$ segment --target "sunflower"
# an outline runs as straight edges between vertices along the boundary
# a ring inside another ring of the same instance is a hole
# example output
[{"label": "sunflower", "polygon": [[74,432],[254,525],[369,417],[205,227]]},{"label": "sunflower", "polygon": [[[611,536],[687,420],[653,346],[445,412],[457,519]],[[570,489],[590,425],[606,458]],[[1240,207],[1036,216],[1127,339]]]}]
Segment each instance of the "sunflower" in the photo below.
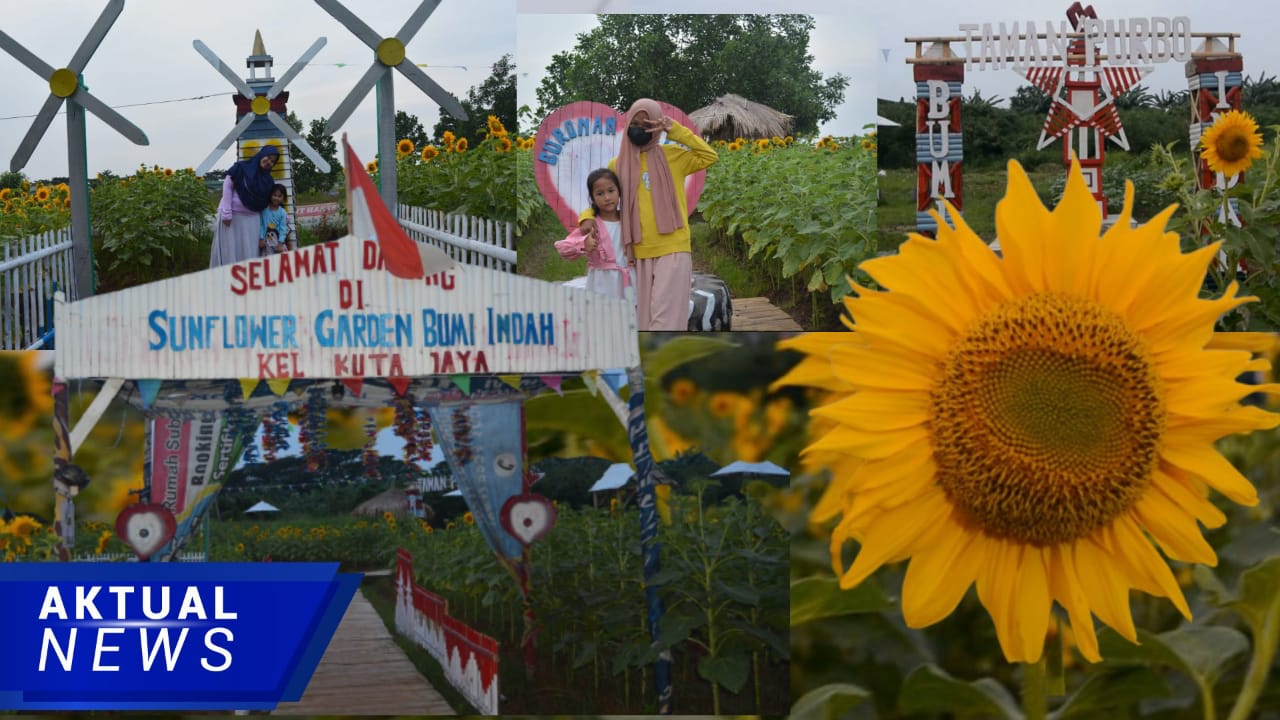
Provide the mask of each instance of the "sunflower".
[{"label": "sunflower", "polygon": [[376,160],[366,163],[366,171],[369,173],[376,173],[378,170],[378,164]]},{"label": "sunflower", "polygon": [[6,187],[7,188],[0,188],[0,201],[6,201],[9,199],[12,192],[11,189]]},{"label": "sunflower", "polygon": [[42,526],[40,522],[29,516],[22,515],[14,518],[8,525],[8,533],[23,540],[25,545],[30,545],[32,541],[32,537]]},{"label": "sunflower", "polygon": [[490,135],[501,138],[506,136],[507,132],[504,125],[498,117],[493,115],[488,115],[487,120],[488,130]]},{"label": "sunflower", "polygon": [[738,403],[742,396],[736,393],[724,392],[717,392],[710,397],[708,406],[712,415],[720,418],[724,418],[728,417]]},{"label": "sunflower", "polygon": [[765,138],[757,139],[755,143],[758,151],[762,151],[768,149],[771,144],[770,140]]},{"label": "sunflower", "polygon": [[111,531],[104,531],[100,535],[95,548],[95,554],[100,555],[104,553],[113,535]]},{"label": "sunflower", "polygon": [[20,438],[27,434],[37,422],[47,422],[53,408],[50,379],[37,365],[41,354],[33,352],[0,352],[0,437]]},{"label": "sunflower", "polygon": [[433,145],[427,145],[422,148],[421,153],[421,159],[425,162],[429,161],[439,155],[438,149]]},{"label": "sunflower", "polygon": [[389,511],[384,511],[382,515],[385,522],[393,524],[396,520],[394,514]]},{"label": "sunflower", "polygon": [[463,518],[464,524],[469,525],[475,525],[475,520],[474,515],[469,511],[464,513]]},{"label": "sunflower", "polygon": [[[1214,564],[1217,558],[1196,524],[1219,527],[1226,518],[1205,496],[1205,484],[1244,506],[1259,502],[1255,489],[1213,446],[1219,437],[1280,425],[1280,416],[1238,402],[1251,392],[1277,388],[1238,384],[1236,377],[1266,364],[1251,352],[1214,339],[1213,324],[1222,314],[1255,298],[1237,297],[1234,284],[1216,300],[1197,297],[1217,243],[1183,255],[1176,234],[1163,232],[1173,207],[1141,226],[1132,227],[1133,185],[1128,183],[1121,217],[1100,239],[1101,214],[1075,162],[1061,203],[1051,212],[1042,205],[1022,168],[1011,161],[1007,193],[995,211],[1003,258],[991,251],[951,207],[954,229],[940,220],[937,241],[913,234],[896,255],[869,260],[860,267],[887,291],[861,289],[845,300],[854,333],[805,336],[782,343],[810,355],[778,383],[828,389],[836,399],[813,413],[827,428],[807,452],[829,461],[833,479],[812,514],[816,523],[841,516],[832,533],[832,558],[843,588],[855,587],[883,564],[910,558],[902,593],[904,619],[910,627],[927,627],[950,614],[972,584],[992,618],[1006,659],[1034,663],[1042,654],[1053,601],[1065,608],[1080,652],[1093,662],[1101,659],[1091,613],[1134,643],[1137,636],[1127,600],[1130,588],[1167,598],[1189,619],[1189,608],[1169,567],[1150,541],[1173,560]],[[862,544],[850,568],[844,567],[841,550],[850,538]]]},{"label": "sunflower", "polygon": [[509,152],[512,147],[512,141],[506,137],[502,137],[500,140],[496,149],[499,152]]},{"label": "sunflower", "polygon": [[164,176],[164,177],[168,178],[173,176],[173,170],[170,168],[165,168],[163,172]]},{"label": "sunflower", "polygon": [[243,554],[245,551],[245,547],[244,543],[236,543],[235,549],[238,554]]},{"label": "sunflower", "polygon": [[431,525],[424,522],[422,525],[423,531],[427,534],[434,534],[434,529]]},{"label": "sunflower", "polygon": [[398,157],[402,158],[412,154],[415,152],[415,146],[411,139],[400,139],[397,145],[397,153]]},{"label": "sunflower", "polygon": [[1233,177],[1248,169],[1255,159],[1262,157],[1261,147],[1263,140],[1255,120],[1248,114],[1235,109],[1219,116],[1209,129],[1200,137],[1201,156],[1212,171],[1221,173],[1227,177]]},{"label": "sunflower", "polygon": [[693,380],[686,378],[678,378],[672,382],[668,389],[668,393],[672,403],[678,406],[683,406],[695,395],[698,389],[697,385]]},{"label": "sunflower", "polygon": [[442,136],[441,143],[442,145],[447,151],[451,151],[455,140],[454,132],[446,130]]},{"label": "sunflower", "polygon": [[458,138],[454,144],[454,151],[458,153],[464,153],[468,147],[468,140],[464,137],[462,138]]},{"label": "sunflower", "polygon": [[38,187],[35,193],[35,197],[38,202],[43,203],[49,199],[51,193],[48,187],[42,185]]}]

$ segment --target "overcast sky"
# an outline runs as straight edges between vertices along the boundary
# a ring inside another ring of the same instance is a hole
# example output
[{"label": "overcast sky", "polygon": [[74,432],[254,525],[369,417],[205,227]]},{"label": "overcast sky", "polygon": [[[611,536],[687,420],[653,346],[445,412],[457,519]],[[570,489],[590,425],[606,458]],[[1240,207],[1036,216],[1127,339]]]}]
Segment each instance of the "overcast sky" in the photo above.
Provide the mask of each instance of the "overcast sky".
[{"label": "overcast sky", "polygon": [[[330,115],[373,61],[373,51],[312,0],[263,1],[235,0],[176,2],[169,0],[127,0],[122,13],[84,70],[85,84],[96,98],[113,107],[147,134],[150,146],[137,146],[88,113],[88,162],[90,175],[107,168],[118,174],[133,172],[140,163],[182,168],[198,165],[235,123],[231,84],[193,49],[192,41],[198,38],[244,78],[256,28],[261,30],[267,52],[274,57],[274,77],[279,78],[319,36],[329,41],[308,66],[288,84],[289,108],[305,122]],[[493,63],[515,49],[515,0],[493,0],[482,5],[448,0],[437,9],[407,45],[406,54],[435,81],[458,98],[490,76]],[[0,11],[2,30],[54,68],[65,67],[107,3],[103,0],[5,0]],[[6,170],[33,118],[7,118],[35,114],[49,95],[49,84],[6,52],[0,52],[0,170]],[[23,171],[31,178],[67,175],[66,115],[57,116]],[[380,0],[366,3],[347,0],[343,3],[380,36],[393,36],[420,2],[416,0]],[[343,127],[358,155],[368,161],[376,152],[375,92],[371,90]],[[438,118],[438,106],[406,79],[396,72],[395,107],[417,116],[429,132]],[[214,97],[128,108],[119,106],[207,95]],[[229,150],[214,167],[226,168],[234,159]]]},{"label": "overcast sky", "polygon": [[[798,7],[826,10],[827,14],[814,13],[815,27],[810,36],[809,52],[814,58],[813,67],[825,77],[841,72],[849,78],[844,101],[836,110],[836,117],[820,126],[820,133],[841,136],[861,134],[865,125],[874,123],[876,90],[874,77],[879,57],[875,47],[875,28],[851,15],[829,14],[839,9],[835,3],[807,3]],[[574,49],[578,35],[599,25],[595,14],[521,14],[517,20],[517,85],[520,102],[535,111],[538,107],[536,91],[554,54]],[[700,12],[713,10],[724,3],[695,2],[683,3],[675,9],[681,12]],[[791,4],[786,8],[770,7],[768,3],[750,3],[752,11],[796,12]],[[584,6],[590,3],[556,0],[551,6]],[[609,2],[608,10],[640,4]],[[647,2],[642,5],[647,13],[660,3]],[[543,3],[527,2],[520,7],[542,7]],[[690,113],[698,108],[681,108]]]},{"label": "overcast sky", "polygon": [[[1064,21],[1068,0],[1025,0],[1016,4],[991,0],[973,0],[964,4],[939,0],[914,0],[912,13],[903,13],[895,3],[868,3],[865,10],[865,20],[878,28],[879,65],[877,74],[881,97],[895,100],[915,95],[911,66],[904,61],[914,53],[914,46],[903,41],[908,37],[961,35],[960,23],[1034,22],[1041,29],[1046,21]],[[1280,44],[1275,43],[1275,32],[1280,25],[1270,4],[1257,0],[1235,0],[1229,3],[1181,0],[1094,0],[1092,4],[1100,20],[1114,19],[1189,16],[1192,32],[1239,33],[1236,49],[1243,54],[1244,75],[1257,78],[1263,72],[1272,77],[1280,70]],[[979,88],[984,96],[1010,97],[1027,81],[1011,69],[979,69],[967,67],[963,86],[966,97]],[[1184,64],[1174,61],[1154,65],[1154,70],[1141,83],[1155,92],[1187,90]]]}]

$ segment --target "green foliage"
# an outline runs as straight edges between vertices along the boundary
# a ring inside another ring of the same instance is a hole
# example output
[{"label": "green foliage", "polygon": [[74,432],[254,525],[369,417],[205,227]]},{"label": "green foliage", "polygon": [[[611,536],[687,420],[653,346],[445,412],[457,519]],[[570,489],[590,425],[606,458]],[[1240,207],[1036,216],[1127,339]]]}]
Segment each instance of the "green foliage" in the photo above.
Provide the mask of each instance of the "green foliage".
[{"label": "green foliage", "polygon": [[843,100],[849,77],[839,74],[826,77],[812,68],[813,57],[807,51],[815,19],[801,15],[600,15],[598,27],[579,35],[574,50],[555,54],[537,91],[540,118],[559,106],[578,100],[594,100],[623,110],[640,97],[660,99],[688,111],[705,106],[721,95],[733,93],[793,116],[795,134],[815,134],[820,123],[835,117],[835,109]]},{"label": "green foliage", "polygon": [[20,188],[23,182],[27,179],[24,173],[17,171],[4,171],[0,173],[0,189],[4,188],[15,189]]},{"label": "green foliage", "polygon": [[430,140],[418,117],[401,110],[397,110],[395,114],[395,140],[407,139],[411,140],[416,148],[424,147]]},{"label": "green foliage", "polygon": [[813,146],[798,144],[764,150],[720,150],[720,160],[708,170],[706,186],[698,206],[705,220],[726,237],[738,237],[747,245],[749,258],[761,258],[782,279],[798,276],[810,292],[828,292],[834,304],[851,290],[844,278],[858,276],[857,265],[876,253],[875,183],[876,153],[862,148],[858,138],[840,138]]},{"label": "green foliage", "polygon": [[135,174],[117,182],[101,182],[92,194],[90,208],[96,267],[99,274],[99,291],[118,289],[207,267],[207,243],[211,237],[210,217],[214,210],[214,204],[201,179],[189,170],[176,171],[140,168]]},{"label": "green foliage", "polygon": [[[457,137],[467,137],[472,144],[478,143],[488,135],[487,116],[496,116],[506,128],[518,128],[517,122],[515,65],[509,52],[492,65],[491,75],[479,85],[469,89],[467,97],[459,101],[468,116],[468,120],[461,120],[442,112],[432,131],[435,140],[440,143],[446,132],[450,131]],[[398,138],[411,136],[398,134]],[[415,146],[422,147],[416,140]]]},{"label": "green foliage", "polygon": [[299,149],[293,148],[291,152],[293,182],[295,195],[305,192],[330,190],[341,176],[343,164],[338,160],[336,140],[325,132],[326,117],[311,120],[308,131],[304,132],[302,121],[292,112],[288,112],[287,122],[299,133],[304,135],[309,145],[330,164],[330,172],[322,173],[316,165]]}]

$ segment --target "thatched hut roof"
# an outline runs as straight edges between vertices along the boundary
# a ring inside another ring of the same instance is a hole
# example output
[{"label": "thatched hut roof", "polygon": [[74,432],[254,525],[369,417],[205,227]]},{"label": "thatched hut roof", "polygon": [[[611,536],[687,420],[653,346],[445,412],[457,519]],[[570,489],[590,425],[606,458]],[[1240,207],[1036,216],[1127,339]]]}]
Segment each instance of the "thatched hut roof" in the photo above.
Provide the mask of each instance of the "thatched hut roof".
[{"label": "thatched hut roof", "polygon": [[703,136],[711,140],[732,140],[738,137],[746,139],[765,138],[776,136],[783,137],[790,134],[794,124],[794,117],[734,94],[727,94],[718,98],[712,103],[689,114],[690,119],[697,125]]},{"label": "thatched hut roof", "polygon": [[408,497],[404,489],[398,488],[391,488],[360,504],[352,512],[352,516],[363,517],[375,517],[380,516],[385,512],[391,512],[396,518],[405,518],[408,514]]}]

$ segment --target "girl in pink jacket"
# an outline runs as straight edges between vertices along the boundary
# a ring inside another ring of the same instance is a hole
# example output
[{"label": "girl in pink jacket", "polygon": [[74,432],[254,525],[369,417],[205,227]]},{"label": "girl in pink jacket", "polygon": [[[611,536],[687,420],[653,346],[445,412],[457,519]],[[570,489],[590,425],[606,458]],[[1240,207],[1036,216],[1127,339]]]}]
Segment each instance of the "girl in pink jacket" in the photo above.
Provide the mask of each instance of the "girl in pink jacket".
[{"label": "girl in pink jacket", "polygon": [[624,253],[621,242],[620,183],[616,174],[608,168],[599,168],[588,174],[587,185],[596,222],[586,230],[576,229],[564,239],[555,243],[556,249],[563,258],[573,260],[586,255],[588,260],[587,289],[602,294],[635,301],[634,287],[635,277],[634,261]]}]

